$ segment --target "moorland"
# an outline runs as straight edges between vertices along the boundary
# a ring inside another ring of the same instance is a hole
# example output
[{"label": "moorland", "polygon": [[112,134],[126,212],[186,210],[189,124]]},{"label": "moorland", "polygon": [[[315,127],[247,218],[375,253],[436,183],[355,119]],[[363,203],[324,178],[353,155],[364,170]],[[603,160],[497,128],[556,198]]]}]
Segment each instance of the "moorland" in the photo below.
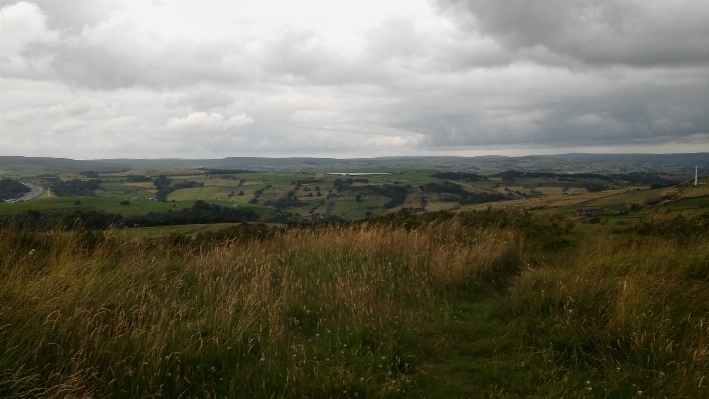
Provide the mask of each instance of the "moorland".
[{"label": "moorland", "polygon": [[[695,186],[688,166],[610,161],[563,161],[552,168],[506,169],[507,163],[527,161],[516,159],[485,172],[457,167],[403,169],[396,165],[348,169],[256,170],[204,166],[136,165],[118,170],[62,166],[48,171],[46,164],[4,169],[8,180],[40,186],[46,191],[27,202],[0,204],[0,397],[410,397],[549,398],[706,397],[709,358],[709,193],[703,176]],[[17,196],[26,193],[17,185],[6,183]]]}]

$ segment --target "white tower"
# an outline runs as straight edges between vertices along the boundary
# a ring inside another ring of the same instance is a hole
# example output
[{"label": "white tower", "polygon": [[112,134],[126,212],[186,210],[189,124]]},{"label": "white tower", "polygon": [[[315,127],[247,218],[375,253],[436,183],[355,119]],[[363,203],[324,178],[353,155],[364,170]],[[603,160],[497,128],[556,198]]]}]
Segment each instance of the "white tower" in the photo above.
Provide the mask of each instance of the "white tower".
[{"label": "white tower", "polygon": [[698,184],[698,168],[699,167],[695,166],[695,186],[699,185]]}]

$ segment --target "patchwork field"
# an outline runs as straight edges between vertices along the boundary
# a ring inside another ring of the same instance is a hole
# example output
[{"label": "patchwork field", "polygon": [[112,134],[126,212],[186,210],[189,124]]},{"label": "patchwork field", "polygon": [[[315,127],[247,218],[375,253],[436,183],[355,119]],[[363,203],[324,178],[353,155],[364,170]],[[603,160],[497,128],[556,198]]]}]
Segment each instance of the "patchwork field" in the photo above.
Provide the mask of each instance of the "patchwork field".
[{"label": "patchwork field", "polygon": [[543,213],[557,213],[573,216],[584,211],[605,217],[629,217],[633,214],[646,214],[659,208],[692,213],[705,213],[709,191],[706,177],[698,187],[688,183],[677,185],[667,184],[665,175],[644,173],[604,175],[591,173],[569,174],[508,171],[491,175],[423,170],[363,170],[376,175],[336,174],[321,171],[295,172],[254,172],[242,170],[182,169],[160,169],[152,168],[112,172],[79,172],[48,174],[24,178],[26,182],[49,188],[46,194],[27,202],[14,204],[0,203],[0,215],[22,214],[30,210],[46,212],[102,212],[130,217],[188,210],[198,201],[231,209],[252,209],[263,222],[284,223],[355,220],[403,210],[420,213],[448,210],[461,211],[492,208],[517,208]]}]

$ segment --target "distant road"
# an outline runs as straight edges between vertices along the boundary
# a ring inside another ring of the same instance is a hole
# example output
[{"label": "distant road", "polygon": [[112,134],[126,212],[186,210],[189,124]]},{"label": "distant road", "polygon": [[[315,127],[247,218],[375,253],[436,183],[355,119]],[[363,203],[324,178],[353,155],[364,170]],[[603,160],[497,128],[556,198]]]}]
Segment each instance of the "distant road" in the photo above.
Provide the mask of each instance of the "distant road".
[{"label": "distant road", "polygon": [[11,203],[15,203],[28,201],[37,197],[44,193],[45,189],[39,186],[29,183],[22,183],[31,190],[30,192],[21,197],[16,199],[7,200],[4,202]]}]

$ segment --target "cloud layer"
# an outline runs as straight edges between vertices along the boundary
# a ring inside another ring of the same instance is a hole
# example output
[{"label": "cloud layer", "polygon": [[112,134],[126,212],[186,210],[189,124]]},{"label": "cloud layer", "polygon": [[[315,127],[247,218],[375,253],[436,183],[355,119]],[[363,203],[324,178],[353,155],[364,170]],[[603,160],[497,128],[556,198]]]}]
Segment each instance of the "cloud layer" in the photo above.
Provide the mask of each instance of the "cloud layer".
[{"label": "cloud layer", "polygon": [[85,158],[140,157],[217,157],[247,155],[371,156],[428,154],[539,153],[571,151],[709,151],[708,91],[709,83],[709,1],[647,2],[643,1],[501,2],[455,0],[387,2],[78,2],[74,8],[58,2],[0,2],[2,27],[0,47],[0,155],[34,155]]}]

